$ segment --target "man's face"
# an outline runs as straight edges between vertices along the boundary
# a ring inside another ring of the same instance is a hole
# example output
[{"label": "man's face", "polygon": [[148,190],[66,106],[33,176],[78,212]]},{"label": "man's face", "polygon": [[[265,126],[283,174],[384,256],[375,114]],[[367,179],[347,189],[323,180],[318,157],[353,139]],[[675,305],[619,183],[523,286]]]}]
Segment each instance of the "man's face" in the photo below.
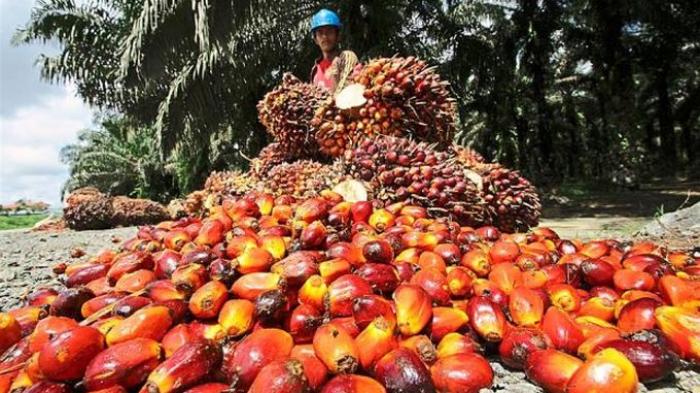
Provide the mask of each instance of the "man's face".
[{"label": "man's face", "polygon": [[322,26],[314,31],[314,40],[315,42],[323,52],[329,52],[334,51],[336,47],[339,39],[339,34],[338,29],[332,26]]}]

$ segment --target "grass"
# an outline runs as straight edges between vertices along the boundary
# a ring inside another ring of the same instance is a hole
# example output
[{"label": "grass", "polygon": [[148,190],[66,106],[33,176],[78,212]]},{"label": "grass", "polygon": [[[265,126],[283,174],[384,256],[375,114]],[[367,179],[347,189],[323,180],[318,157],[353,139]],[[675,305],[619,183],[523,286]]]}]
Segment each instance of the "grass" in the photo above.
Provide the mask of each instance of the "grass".
[{"label": "grass", "polygon": [[34,224],[48,216],[47,214],[32,214],[30,215],[1,216],[0,217],[0,230],[2,230],[28,228],[32,227]]}]

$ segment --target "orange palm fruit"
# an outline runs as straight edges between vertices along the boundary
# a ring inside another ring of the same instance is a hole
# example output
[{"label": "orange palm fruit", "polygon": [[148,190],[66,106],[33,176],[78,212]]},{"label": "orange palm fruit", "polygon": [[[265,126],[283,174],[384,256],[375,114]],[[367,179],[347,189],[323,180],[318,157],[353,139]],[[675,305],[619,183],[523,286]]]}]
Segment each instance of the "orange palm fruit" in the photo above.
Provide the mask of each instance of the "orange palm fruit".
[{"label": "orange palm fruit", "polygon": [[367,223],[374,229],[379,232],[383,232],[387,228],[393,226],[395,221],[395,216],[386,209],[377,209],[372,212],[369,217]]},{"label": "orange palm fruit", "polygon": [[383,385],[376,380],[367,376],[352,374],[345,374],[343,375],[337,375],[324,385],[320,393],[387,393]]},{"label": "orange palm fruit", "polygon": [[33,331],[40,320],[48,316],[47,307],[45,306],[28,306],[10,310],[7,313],[20,327],[23,336],[27,336]]},{"label": "orange palm fruit", "polygon": [[637,391],[638,379],[637,373],[633,364],[620,352],[610,347],[599,352],[590,359],[585,362],[574,374],[571,378],[567,386],[567,393],[600,392],[617,392],[624,393],[628,392],[632,393]]},{"label": "orange palm fruit", "polygon": [[184,346],[178,349],[172,356],[161,363],[149,374],[145,384],[140,391],[142,393],[167,393],[181,391],[189,386],[195,385],[214,370],[220,364],[222,356],[221,350],[217,345],[210,341],[206,340],[199,340]]},{"label": "orange palm fruit", "polygon": [[[78,322],[71,318],[63,317],[50,316],[39,321],[34,331],[29,337],[29,347],[32,352],[39,352],[43,347],[47,343],[55,336],[79,326]],[[2,318],[0,314],[0,323]]]},{"label": "orange palm fruit", "polygon": [[409,336],[417,334],[429,323],[432,317],[432,309],[431,298],[421,287],[408,284],[402,284],[393,292],[393,299],[395,303],[396,311],[397,325],[400,332],[405,336]]},{"label": "orange palm fruit", "polygon": [[338,278],[344,275],[351,273],[352,269],[352,265],[347,261],[343,259],[337,258],[321,262],[318,266],[318,271],[321,276],[324,280],[326,284],[330,284]]},{"label": "orange palm fruit", "polygon": [[52,288],[48,287],[43,287],[35,290],[28,294],[25,300],[27,306],[42,306],[46,305],[50,306],[55,299],[58,295],[58,291]]},{"label": "orange palm fruit", "polygon": [[700,315],[696,312],[691,311],[680,307],[668,306],[660,306],[655,311],[655,317],[657,325],[664,334],[674,345],[682,358],[696,362],[700,362]]},{"label": "orange palm fruit", "polygon": [[568,284],[553,284],[546,287],[551,304],[567,312],[575,312],[579,310],[582,300],[577,290],[572,286]]},{"label": "orange palm fruit", "polygon": [[212,318],[216,317],[228,298],[228,289],[224,284],[219,281],[209,281],[194,292],[189,301],[189,309],[193,316],[197,318],[204,319]]},{"label": "orange palm fruit", "polygon": [[339,277],[330,284],[327,292],[330,316],[335,317],[352,316],[352,303],[355,298],[363,295],[372,294],[372,289],[365,279],[353,274],[346,274]]},{"label": "orange palm fruit", "polygon": [[137,292],[142,290],[150,283],[156,280],[155,273],[150,270],[143,269],[124,274],[116,283],[114,287],[116,291],[131,293]]},{"label": "orange palm fruit", "polygon": [[255,304],[249,300],[243,299],[232,299],[224,303],[218,316],[218,323],[223,327],[225,332],[228,336],[237,337],[241,336],[249,332],[253,325],[255,312]]},{"label": "orange palm fruit", "polygon": [[544,313],[544,302],[541,296],[534,290],[523,287],[519,287],[512,290],[509,298],[508,309],[514,323],[520,326],[535,326],[542,320]]},{"label": "orange palm fruit", "polygon": [[532,328],[526,328],[518,327],[508,331],[499,345],[499,353],[501,361],[506,365],[515,369],[522,369],[528,356],[534,352],[550,348],[552,344],[548,337],[540,330]]},{"label": "orange palm fruit", "polygon": [[468,317],[466,313],[458,308],[448,307],[433,307],[433,313],[430,325],[430,337],[434,342],[438,342],[447,334],[459,331],[464,327],[467,326],[468,321]]},{"label": "orange palm fruit", "polygon": [[632,289],[649,291],[654,289],[656,286],[656,281],[652,275],[643,271],[636,271],[629,269],[621,269],[616,271],[613,277],[615,288],[621,291],[631,290]]},{"label": "orange palm fruit", "polygon": [[274,361],[262,368],[248,390],[248,393],[305,393],[309,390],[308,382],[304,373],[303,364],[300,360],[290,359]]},{"label": "orange palm fruit", "polygon": [[193,240],[195,244],[203,246],[212,246],[224,240],[225,225],[221,221],[214,219],[209,218],[204,220],[198,234],[194,240]]},{"label": "orange palm fruit", "polygon": [[656,322],[654,313],[655,309],[663,305],[663,303],[653,298],[640,298],[625,304],[621,309],[618,317],[617,326],[623,333],[632,333],[641,330],[654,328],[656,326]]},{"label": "orange palm fruit", "polygon": [[108,333],[122,321],[126,318],[118,316],[112,316],[106,318],[100,319],[93,323],[88,325],[95,328],[98,330],[106,337]]},{"label": "orange palm fruit", "polygon": [[269,290],[280,289],[284,289],[286,284],[282,277],[279,274],[266,272],[262,272],[258,273],[253,273],[244,275],[237,279],[231,287],[231,291],[235,297],[253,301],[262,293]]},{"label": "orange palm fruit", "polygon": [[602,348],[603,348],[606,343],[617,340],[621,338],[620,332],[616,329],[608,328],[603,328],[589,334],[583,342],[578,347],[577,354],[584,359],[590,358]]},{"label": "orange palm fruit", "polygon": [[236,259],[237,264],[236,268],[238,272],[245,275],[246,274],[257,272],[263,272],[268,271],[274,262],[274,257],[265,248],[259,247],[247,247]]},{"label": "orange palm fruit", "polygon": [[531,270],[522,272],[523,280],[523,286],[527,288],[534,289],[539,289],[544,287],[547,283],[548,279],[547,275],[544,271],[540,270]]},{"label": "orange palm fruit", "polygon": [[518,244],[512,241],[504,240],[499,240],[494,243],[489,251],[489,255],[491,260],[493,264],[496,264],[508,262],[513,263],[520,253],[520,250]]},{"label": "orange palm fruit", "polygon": [[[399,343],[400,347],[409,349],[416,353],[423,362],[427,365],[433,364],[437,359],[437,354],[435,346],[428,336],[424,335],[416,335],[401,340]],[[449,333],[453,335],[457,333]]]},{"label": "orange palm fruit", "polygon": [[111,285],[116,283],[124,274],[143,269],[152,270],[154,267],[154,261],[151,254],[145,252],[137,251],[124,254],[116,258],[114,262],[107,273],[107,277]]},{"label": "orange palm fruit", "polygon": [[321,326],[317,329],[313,339],[313,345],[316,355],[326,366],[331,374],[344,373],[354,373],[359,364],[359,351],[353,338],[346,330],[331,324]]},{"label": "orange palm fruit", "polygon": [[316,355],[312,344],[305,344],[303,345],[295,345],[290,353],[290,357],[298,360],[302,363],[305,375],[309,384],[309,387],[314,391],[318,391],[328,378],[328,370],[321,360]]},{"label": "orange palm fruit", "polygon": [[450,301],[450,294],[445,274],[434,268],[422,268],[411,277],[410,284],[421,287],[430,297],[433,302],[440,305],[447,305]]},{"label": "orange palm fruit", "polygon": [[483,251],[477,249],[473,249],[464,254],[461,259],[460,264],[465,267],[469,268],[471,270],[479,277],[486,277],[491,270],[491,261],[489,255]]},{"label": "orange palm fruit", "polygon": [[323,310],[325,309],[324,300],[328,290],[326,283],[320,275],[311,275],[304,283],[298,291],[298,299],[301,304],[306,304],[315,307],[316,309]]},{"label": "orange palm fruit", "polygon": [[393,329],[394,325],[380,316],[371,322],[355,339],[355,343],[358,353],[358,358],[360,366],[366,370],[371,370],[374,363],[387,353],[396,348],[398,344],[393,333]]},{"label": "orange palm fruit", "polygon": [[500,307],[484,296],[475,296],[470,299],[467,305],[467,315],[471,326],[480,337],[489,342],[500,342],[503,338],[506,332],[507,327],[506,318]]},{"label": "orange palm fruit", "polygon": [[548,392],[557,393],[565,393],[568,384],[572,377],[583,364],[581,360],[576,357],[554,349],[547,349],[530,354],[525,361],[524,370],[527,377]]},{"label": "orange palm fruit", "polygon": [[468,295],[472,292],[472,283],[476,276],[477,275],[470,270],[462,266],[452,266],[448,268],[448,272],[446,278],[448,289],[452,297],[464,297]]},{"label": "orange palm fruit", "polygon": [[170,311],[167,307],[161,306],[151,306],[137,310],[133,315],[121,321],[106,334],[106,343],[111,346],[118,343],[141,337],[159,340],[164,336],[172,324],[172,320]]},{"label": "orange palm fruit", "polygon": [[458,333],[447,333],[440,341],[436,349],[438,358],[444,358],[453,355],[465,353],[480,352],[481,349],[478,343],[471,337]]},{"label": "orange palm fruit", "polygon": [[239,389],[247,389],[253,382],[262,368],[273,361],[282,360],[286,359],[289,355],[294,345],[292,336],[288,333],[280,329],[268,329],[264,328],[254,331],[235,345],[235,348],[225,356],[222,369],[229,382],[237,381],[235,387]]},{"label": "orange palm fruit", "polygon": [[317,197],[318,198],[311,198],[303,201],[296,209],[294,218],[300,220],[310,223],[317,220],[320,220],[326,217],[330,208],[330,204],[325,199]]},{"label": "orange palm fruit", "polygon": [[283,277],[290,287],[299,287],[311,276],[319,273],[319,265],[318,261],[322,258],[316,251],[297,251],[292,253],[282,260],[272,265],[270,271],[278,274]]},{"label": "orange palm fruit", "polygon": [[659,292],[663,298],[665,300],[673,306],[682,306],[691,301],[700,299],[700,295],[697,294],[687,280],[671,275],[666,275],[659,279],[658,286]]},{"label": "orange palm fruit", "polygon": [[19,342],[22,337],[22,330],[20,324],[16,321],[14,317],[6,313],[0,313],[0,355],[4,353],[9,348],[18,342]]},{"label": "orange palm fruit", "polygon": [[609,245],[603,241],[592,241],[587,243],[586,243],[580,248],[579,252],[587,257],[592,259],[596,259],[607,255],[610,249]]},{"label": "orange palm fruit", "polygon": [[414,247],[406,248],[399,252],[392,263],[397,264],[403,262],[408,263],[414,265],[418,265],[419,258],[421,254],[421,251]]},{"label": "orange palm fruit", "polygon": [[375,365],[373,374],[378,381],[383,385],[389,388],[389,392],[428,392],[435,391],[430,376],[430,371],[413,351],[406,348],[399,347],[383,356]]},{"label": "orange palm fruit", "polygon": [[422,270],[429,269],[433,269],[438,271],[443,274],[446,274],[447,265],[442,257],[438,254],[434,252],[430,251],[423,251],[420,255],[418,259],[418,265]]},{"label": "orange palm fruit", "polygon": [[509,295],[513,290],[515,288],[523,285],[523,281],[522,270],[512,263],[506,262],[503,263],[495,264],[492,268],[487,278],[494,283],[500,289],[504,292]]},{"label": "orange palm fruit", "polygon": [[362,248],[361,248],[355,244],[341,241],[330,245],[326,251],[327,258],[335,259],[337,258],[345,260],[354,266],[359,266],[366,262],[362,252]]},{"label": "orange palm fruit", "polygon": [[439,392],[450,393],[477,393],[482,389],[488,388],[492,385],[494,376],[493,371],[488,361],[480,355],[475,353],[463,353],[439,359],[430,369],[432,381],[435,387]]},{"label": "orange palm fruit", "polygon": [[171,280],[177,289],[188,296],[205,284],[209,278],[207,269],[202,264],[196,263],[189,264],[180,266],[172,273]]},{"label": "orange palm fruit", "polygon": [[[26,369],[28,368],[26,367],[19,371],[12,381],[11,385],[9,387],[8,392],[22,392],[26,390],[35,384],[41,382],[39,379],[33,380],[29,373]],[[37,357],[36,354],[32,358],[32,360]]]},{"label": "orange palm fruit", "polygon": [[156,302],[160,301],[177,300],[181,300],[185,299],[185,293],[179,290],[171,280],[158,280],[149,284],[146,288],[146,295],[154,301]]},{"label": "orange palm fruit", "polygon": [[257,238],[252,235],[241,235],[239,236],[232,236],[228,239],[226,247],[226,256],[229,258],[234,259],[242,255],[245,250],[258,247],[258,242]]},{"label": "orange palm fruit", "polygon": [[196,340],[195,336],[191,329],[189,324],[181,323],[171,328],[164,336],[161,341],[163,351],[166,358],[168,358],[181,347]]},{"label": "orange palm fruit", "polygon": [[41,374],[46,378],[55,381],[67,381],[76,380],[82,377],[88,364],[104,347],[104,337],[97,329],[90,327],[79,326],[59,334],[48,343],[44,345],[39,353],[38,363]]},{"label": "orange palm fruit", "polygon": [[83,383],[87,389],[92,390],[104,389],[117,385],[127,388],[132,388],[144,382],[151,371],[161,362],[161,346],[157,341],[144,338],[137,338],[110,347],[100,353],[90,361],[83,377]]},{"label": "orange palm fruit", "polygon": [[192,240],[189,234],[184,230],[180,229],[176,229],[167,232],[164,237],[164,246],[169,249],[176,251],[179,251],[184,245]]},{"label": "orange palm fruit", "polygon": [[615,318],[615,303],[607,298],[601,297],[591,297],[582,303],[581,308],[578,310],[577,315],[582,316],[593,316],[609,322]]},{"label": "orange palm fruit", "polygon": [[576,354],[579,346],[585,339],[583,332],[575,322],[568,314],[556,307],[550,306],[545,314],[541,326],[542,331],[549,337],[553,344],[554,348],[565,351],[569,353]]},{"label": "orange palm fruit", "polygon": [[396,325],[396,319],[392,304],[389,301],[382,297],[377,295],[370,294],[359,296],[353,300],[352,309],[352,315],[355,322],[359,329],[364,329],[378,317],[382,317],[390,326],[392,330]]}]

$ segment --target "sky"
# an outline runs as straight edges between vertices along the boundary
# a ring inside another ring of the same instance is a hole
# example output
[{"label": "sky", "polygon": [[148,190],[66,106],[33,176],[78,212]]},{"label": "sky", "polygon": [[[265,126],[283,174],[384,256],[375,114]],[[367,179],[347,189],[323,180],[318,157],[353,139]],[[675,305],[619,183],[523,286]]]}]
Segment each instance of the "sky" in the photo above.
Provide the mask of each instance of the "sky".
[{"label": "sky", "polygon": [[46,201],[56,208],[61,206],[60,197],[61,186],[68,176],[68,167],[60,162],[59,152],[62,147],[76,141],[78,131],[92,125],[93,111],[75,95],[75,89],[69,84],[52,84],[40,79],[40,68],[34,64],[40,54],[53,54],[57,52],[55,45],[37,43],[32,45],[12,46],[11,39],[14,31],[28,20],[34,0],[0,0],[0,204],[6,204],[21,198]]}]

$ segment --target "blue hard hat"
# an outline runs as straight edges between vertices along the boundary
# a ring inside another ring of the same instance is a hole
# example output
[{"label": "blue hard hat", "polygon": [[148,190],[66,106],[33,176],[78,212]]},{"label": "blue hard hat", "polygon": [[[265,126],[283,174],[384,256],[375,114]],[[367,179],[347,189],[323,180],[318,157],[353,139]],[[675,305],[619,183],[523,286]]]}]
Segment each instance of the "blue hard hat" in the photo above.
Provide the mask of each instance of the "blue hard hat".
[{"label": "blue hard hat", "polygon": [[320,9],[317,13],[313,15],[311,22],[311,32],[313,32],[317,29],[324,26],[333,26],[340,29],[342,25],[340,19],[336,13],[330,10],[326,9]]}]

